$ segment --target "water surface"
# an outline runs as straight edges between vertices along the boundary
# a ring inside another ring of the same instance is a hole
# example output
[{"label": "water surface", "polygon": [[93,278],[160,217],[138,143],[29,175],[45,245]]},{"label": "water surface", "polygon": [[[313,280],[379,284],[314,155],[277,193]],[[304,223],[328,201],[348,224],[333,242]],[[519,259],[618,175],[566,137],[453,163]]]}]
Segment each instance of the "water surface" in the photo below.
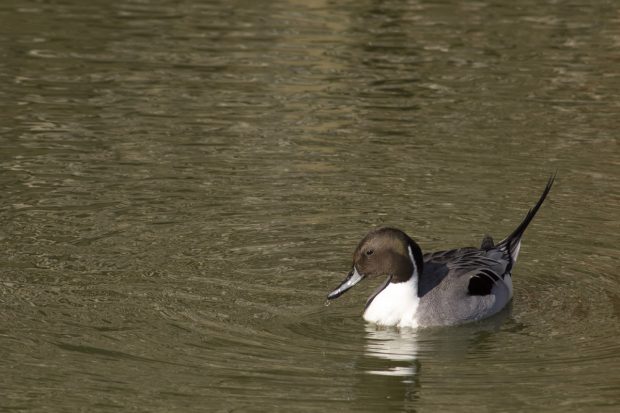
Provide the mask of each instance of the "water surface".
[{"label": "water surface", "polygon": [[[619,177],[620,14],[615,2],[393,1],[66,1],[4,0],[0,6],[0,340],[0,411],[617,411],[620,400]],[[557,184],[526,235],[514,276],[515,298],[512,307],[487,322],[454,328],[399,331],[368,326],[360,317],[365,299],[375,285],[362,285],[325,308],[325,296],[349,271],[351,253],[362,235],[377,225],[395,225],[407,231],[426,251],[478,244],[486,232],[500,240],[517,225],[557,169]]]}]

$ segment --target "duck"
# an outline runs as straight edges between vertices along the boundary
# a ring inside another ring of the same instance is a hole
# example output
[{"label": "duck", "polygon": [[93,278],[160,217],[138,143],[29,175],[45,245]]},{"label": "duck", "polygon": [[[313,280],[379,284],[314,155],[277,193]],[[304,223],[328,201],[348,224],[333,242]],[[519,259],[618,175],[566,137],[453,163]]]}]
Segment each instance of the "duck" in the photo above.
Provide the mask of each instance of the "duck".
[{"label": "duck", "polygon": [[423,254],[419,245],[401,229],[390,227],[380,227],[369,232],[359,243],[354,251],[352,269],[341,283],[327,295],[328,302],[337,298],[365,279],[384,279],[366,301],[363,317],[366,321],[380,326],[406,328],[455,325],[478,321],[499,313],[513,298],[512,273],[520,251],[522,236],[542,205],[550,191],[555,179],[555,173],[549,179],[545,188],[534,207],[530,209],[520,224],[508,236],[497,244],[489,234],[484,237],[479,247],[465,247]]}]

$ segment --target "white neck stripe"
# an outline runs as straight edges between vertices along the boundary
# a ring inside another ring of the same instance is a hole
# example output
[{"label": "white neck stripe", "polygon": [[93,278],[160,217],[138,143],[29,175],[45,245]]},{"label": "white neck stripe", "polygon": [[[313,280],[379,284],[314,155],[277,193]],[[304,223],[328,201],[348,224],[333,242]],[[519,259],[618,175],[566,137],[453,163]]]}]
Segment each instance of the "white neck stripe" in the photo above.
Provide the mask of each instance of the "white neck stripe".
[{"label": "white neck stripe", "polygon": [[413,270],[412,277],[414,277],[418,276],[418,270],[412,251],[411,246],[408,246],[408,250],[410,259],[413,267]]}]

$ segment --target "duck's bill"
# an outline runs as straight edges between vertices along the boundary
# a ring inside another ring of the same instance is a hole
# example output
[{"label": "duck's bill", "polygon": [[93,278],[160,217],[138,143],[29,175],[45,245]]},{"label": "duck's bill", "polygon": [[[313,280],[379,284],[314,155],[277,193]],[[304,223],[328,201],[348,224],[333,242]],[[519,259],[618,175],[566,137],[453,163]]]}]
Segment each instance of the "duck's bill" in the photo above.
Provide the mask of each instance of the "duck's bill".
[{"label": "duck's bill", "polygon": [[334,290],[328,294],[327,299],[331,300],[339,297],[345,292],[361,281],[364,277],[363,275],[359,274],[355,268],[347,275],[347,276],[341,284]]}]

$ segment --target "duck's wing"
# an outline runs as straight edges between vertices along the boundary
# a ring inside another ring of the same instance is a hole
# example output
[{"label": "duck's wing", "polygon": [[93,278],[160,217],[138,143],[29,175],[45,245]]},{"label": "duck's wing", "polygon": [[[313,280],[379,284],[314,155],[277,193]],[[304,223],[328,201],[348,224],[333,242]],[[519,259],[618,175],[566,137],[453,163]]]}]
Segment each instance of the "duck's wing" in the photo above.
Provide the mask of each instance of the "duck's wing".
[{"label": "duck's wing", "polygon": [[[470,247],[425,254],[423,272],[419,281],[419,296],[421,297],[435,288],[448,276],[452,278],[462,278],[467,276],[466,289],[470,295],[487,295],[497,281],[504,278],[510,264],[510,256],[502,250],[492,247],[486,250]],[[469,278],[474,278],[470,288]]]},{"label": "duck's wing", "polygon": [[501,309],[510,299],[512,295],[512,289],[509,271],[511,260],[507,253],[494,247],[487,250],[475,248],[464,248],[432,253],[424,255],[424,269],[419,279],[420,313],[420,321],[422,325],[450,324],[483,318]]}]

